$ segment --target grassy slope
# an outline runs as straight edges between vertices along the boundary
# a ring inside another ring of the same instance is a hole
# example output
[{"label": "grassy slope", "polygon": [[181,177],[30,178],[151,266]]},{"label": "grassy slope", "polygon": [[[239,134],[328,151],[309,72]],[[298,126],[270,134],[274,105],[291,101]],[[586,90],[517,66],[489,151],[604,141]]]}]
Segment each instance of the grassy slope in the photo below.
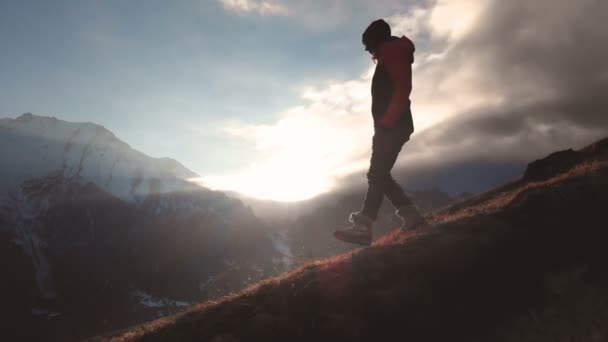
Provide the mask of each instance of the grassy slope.
[{"label": "grassy slope", "polygon": [[211,302],[199,304],[180,314],[148,323],[124,332],[94,339],[121,341],[205,341],[222,342],[245,341],[369,341],[373,340],[452,341],[535,341],[606,340],[608,332],[602,323],[608,321],[608,247],[608,233],[605,214],[608,207],[608,139],[580,151],[584,162],[546,180],[531,182],[521,179],[432,214],[436,228],[419,234],[390,233],[375,242],[373,246],[328,259],[314,261],[292,272],[262,282],[239,293]]}]

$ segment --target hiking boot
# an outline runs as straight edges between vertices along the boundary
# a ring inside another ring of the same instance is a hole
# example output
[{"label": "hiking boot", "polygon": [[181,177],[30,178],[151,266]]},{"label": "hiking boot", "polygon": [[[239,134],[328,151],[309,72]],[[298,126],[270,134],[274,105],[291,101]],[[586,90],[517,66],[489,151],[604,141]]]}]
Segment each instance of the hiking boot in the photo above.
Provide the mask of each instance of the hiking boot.
[{"label": "hiking boot", "polygon": [[349,220],[352,224],[352,226],[334,231],[334,235],[336,238],[345,242],[358,244],[367,246],[371,245],[372,239],[372,228],[373,220],[359,212],[354,212],[349,215]]},{"label": "hiking boot", "polygon": [[421,215],[416,207],[412,204],[399,208],[396,212],[396,215],[402,219],[403,223],[400,229],[403,231],[416,230],[420,230],[428,227],[428,223],[426,219]]}]

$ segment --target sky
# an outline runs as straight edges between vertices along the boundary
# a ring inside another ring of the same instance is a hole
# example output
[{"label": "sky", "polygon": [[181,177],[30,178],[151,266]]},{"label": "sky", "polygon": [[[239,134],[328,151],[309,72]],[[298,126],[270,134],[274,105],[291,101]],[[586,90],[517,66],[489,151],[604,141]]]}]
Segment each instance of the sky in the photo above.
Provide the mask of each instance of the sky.
[{"label": "sky", "polygon": [[236,191],[255,197],[279,200],[300,200],[348,185],[354,178],[362,182],[369,162],[372,133],[370,86],[374,65],[361,43],[361,34],[370,22],[381,17],[390,23],[396,36],[406,35],[417,45],[413,75],[412,109],[416,131],[404,148],[396,167],[413,173],[465,163],[524,163],[558,149],[579,148],[608,134],[608,25],[602,16],[608,12],[607,1],[525,0],[472,0],[402,1],[336,0],[332,1],[250,0],[126,1],[122,0],[58,1],[0,0],[0,117],[15,117],[26,112],[72,121],[99,123],[136,149],[154,157],[172,157],[200,175],[199,183],[215,189]]}]

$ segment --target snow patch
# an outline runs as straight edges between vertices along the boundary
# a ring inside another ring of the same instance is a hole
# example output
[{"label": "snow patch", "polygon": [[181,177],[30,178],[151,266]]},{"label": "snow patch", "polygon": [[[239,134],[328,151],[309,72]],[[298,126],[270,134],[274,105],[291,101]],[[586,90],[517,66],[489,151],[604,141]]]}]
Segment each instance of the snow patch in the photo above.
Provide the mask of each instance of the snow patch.
[{"label": "snow patch", "polygon": [[282,257],[280,260],[286,269],[290,269],[294,264],[294,258],[292,253],[291,248],[287,241],[286,232],[279,232],[275,233],[269,233],[274,248]]},{"label": "snow patch", "polygon": [[13,227],[16,237],[13,241],[31,258],[35,273],[36,282],[43,297],[47,299],[52,299],[57,297],[57,293],[54,289],[54,284],[48,261],[44,252],[46,245],[44,241],[38,237],[37,232],[41,230],[41,223],[42,219],[39,217],[44,215],[48,207],[48,201],[29,201],[27,195],[19,190],[12,198],[11,212],[13,220]]},{"label": "snow patch", "polygon": [[180,307],[178,308],[188,307],[192,305],[192,303],[181,301],[172,300],[167,298],[160,297],[156,297],[145,292],[141,290],[137,290],[132,292],[133,296],[134,296],[138,299],[140,304],[148,308],[163,308],[169,306]]},{"label": "snow patch", "polygon": [[27,113],[16,119],[2,120],[0,128],[0,169],[3,177],[0,178],[0,192],[12,190],[26,179],[43,177],[52,172],[60,171],[68,178],[80,178],[86,182],[90,182],[121,199],[137,203],[155,191],[171,192],[201,189],[186,180],[197,175],[172,159],[164,158],[152,158],[134,149],[103,127],[92,123],[73,123],[47,117],[37,116]]}]

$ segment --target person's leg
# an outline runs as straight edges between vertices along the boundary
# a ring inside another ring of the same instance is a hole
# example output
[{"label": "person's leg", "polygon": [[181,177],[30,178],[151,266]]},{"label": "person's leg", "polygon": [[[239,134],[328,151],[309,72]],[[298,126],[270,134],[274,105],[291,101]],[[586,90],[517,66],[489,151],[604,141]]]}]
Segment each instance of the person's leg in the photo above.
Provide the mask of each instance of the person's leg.
[{"label": "person's leg", "polygon": [[367,174],[368,182],[368,190],[365,197],[361,213],[372,220],[376,220],[380,208],[385,194],[393,205],[405,205],[411,203],[401,188],[392,177],[390,172],[394,165],[404,143],[408,140],[409,136],[405,136],[398,126],[392,129],[384,129],[380,128],[376,129],[372,143],[372,155],[369,170]]},{"label": "person's leg", "polygon": [[393,177],[389,175],[390,179],[386,180],[386,186],[385,195],[391,203],[396,210],[402,207],[407,206],[412,204],[411,200],[408,198],[403,189],[393,178]]},{"label": "person's leg", "polygon": [[366,245],[370,245],[372,241],[372,227],[373,223],[377,218],[379,209],[382,203],[384,195],[387,193],[392,202],[397,204],[409,202],[403,191],[394,180],[391,176],[390,172],[395,163],[399,153],[403,145],[409,138],[410,133],[398,126],[392,129],[376,129],[372,142],[372,154],[369,171],[367,175],[368,181],[368,190],[361,211],[352,213],[348,220],[354,224],[348,228],[336,230],[333,235],[342,241]]}]

